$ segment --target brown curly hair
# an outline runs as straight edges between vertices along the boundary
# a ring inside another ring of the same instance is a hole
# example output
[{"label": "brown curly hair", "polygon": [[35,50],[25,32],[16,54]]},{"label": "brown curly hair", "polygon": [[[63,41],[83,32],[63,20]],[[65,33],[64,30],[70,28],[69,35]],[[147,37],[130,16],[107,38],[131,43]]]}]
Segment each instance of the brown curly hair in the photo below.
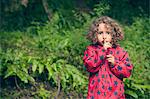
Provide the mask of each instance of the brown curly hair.
[{"label": "brown curly hair", "polygon": [[115,44],[116,46],[118,41],[123,39],[124,38],[124,34],[121,28],[121,26],[119,26],[119,25],[116,21],[111,18],[107,16],[103,16],[98,18],[92,23],[92,25],[90,27],[90,28],[87,35],[86,34],[86,38],[90,40],[93,44],[98,43],[97,36],[96,38],[96,33],[98,33],[98,28],[99,24],[103,23],[107,25],[109,30],[112,32],[110,33],[112,36],[112,42],[111,42],[114,46]]}]

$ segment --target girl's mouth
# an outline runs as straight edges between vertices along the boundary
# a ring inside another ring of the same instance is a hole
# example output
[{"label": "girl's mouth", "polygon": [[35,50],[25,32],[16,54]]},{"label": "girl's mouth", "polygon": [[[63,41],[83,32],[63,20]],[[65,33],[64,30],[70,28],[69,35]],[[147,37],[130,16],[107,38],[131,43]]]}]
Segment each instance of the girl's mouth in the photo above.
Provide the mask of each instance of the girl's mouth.
[{"label": "girl's mouth", "polygon": [[102,42],[103,44],[108,42],[109,41],[105,41],[103,40]]},{"label": "girl's mouth", "polygon": [[102,44],[104,44],[104,41],[102,41]]}]

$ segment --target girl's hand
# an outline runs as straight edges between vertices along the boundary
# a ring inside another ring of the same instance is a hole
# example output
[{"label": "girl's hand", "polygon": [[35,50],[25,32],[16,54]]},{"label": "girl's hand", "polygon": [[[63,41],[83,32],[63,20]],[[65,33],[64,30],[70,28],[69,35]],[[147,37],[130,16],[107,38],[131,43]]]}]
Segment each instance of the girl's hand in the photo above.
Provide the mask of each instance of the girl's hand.
[{"label": "girl's hand", "polygon": [[112,44],[109,42],[104,42],[104,45],[103,46],[106,51],[107,49],[112,47]]},{"label": "girl's hand", "polygon": [[110,54],[105,56],[107,57],[106,61],[107,59],[109,63],[110,62],[113,66],[115,62],[114,57],[114,56]]}]

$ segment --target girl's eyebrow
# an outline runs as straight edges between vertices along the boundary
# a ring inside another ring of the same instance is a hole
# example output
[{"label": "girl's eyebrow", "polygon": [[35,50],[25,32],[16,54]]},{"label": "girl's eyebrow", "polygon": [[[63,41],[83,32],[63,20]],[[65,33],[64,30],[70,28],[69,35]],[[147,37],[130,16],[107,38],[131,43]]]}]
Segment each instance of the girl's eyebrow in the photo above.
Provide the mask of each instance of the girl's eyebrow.
[{"label": "girl's eyebrow", "polygon": [[[103,31],[97,31],[100,32],[105,32]],[[112,32],[110,31],[104,31],[107,32]]]}]

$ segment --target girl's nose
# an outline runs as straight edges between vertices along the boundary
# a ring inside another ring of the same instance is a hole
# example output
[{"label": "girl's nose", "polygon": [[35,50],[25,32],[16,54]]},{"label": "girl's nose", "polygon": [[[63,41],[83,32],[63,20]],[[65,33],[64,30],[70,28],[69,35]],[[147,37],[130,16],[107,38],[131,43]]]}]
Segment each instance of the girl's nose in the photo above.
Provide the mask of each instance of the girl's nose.
[{"label": "girl's nose", "polygon": [[107,34],[103,33],[103,39],[106,39],[106,35]]},{"label": "girl's nose", "polygon": [[103,38],[104,41],[106,38]]}]

